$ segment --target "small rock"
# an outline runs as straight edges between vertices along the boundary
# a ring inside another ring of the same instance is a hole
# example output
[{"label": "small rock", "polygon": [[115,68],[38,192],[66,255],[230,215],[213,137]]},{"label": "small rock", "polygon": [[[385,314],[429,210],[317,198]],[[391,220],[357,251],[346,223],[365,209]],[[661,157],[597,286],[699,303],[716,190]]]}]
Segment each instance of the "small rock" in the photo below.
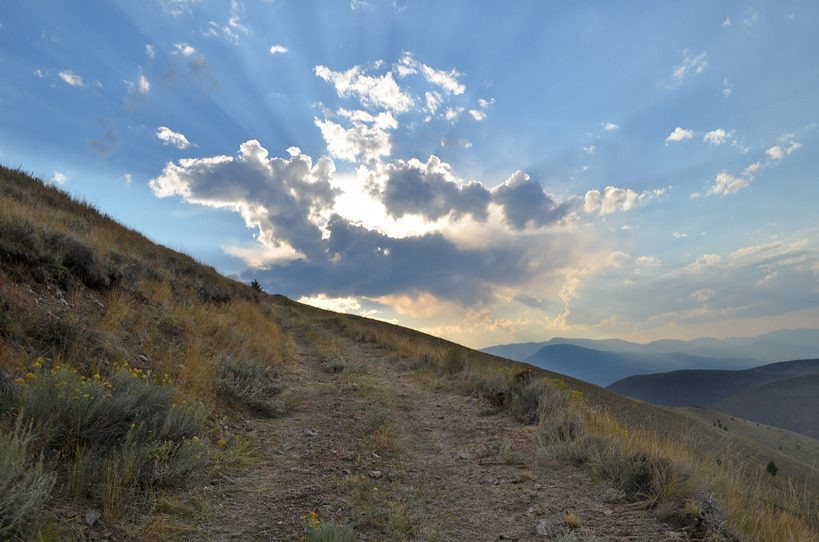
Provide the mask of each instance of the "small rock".
[{"label": "small rock", "polygon": [[346,468],[343,468],[342,471],[343,474],[348,476],[351,475],[351,470]]},{"label": "small rock", "polygon": [[100,519],[101,515],[99,511],[95,510],[91,510],[86,512],[84,516],[84,520],[88,526],[92,526]]},{"label": "small rock", "polygon": [[373,479],[379,479],[383,476],[383,472],[378,470],[373,470],[368,473],[368,476]]},{"label": "small rock", "polygon": [[613,510],[607,508],[603,510],[603,514],[608,516],[609,515],[613,514]]},{"label": "small rock", "polygon": [[456,456],[457,459],[460,460],[467,460],[468,458],[467,454],[463,452],[458,452]]},{"label": "small rock", "polygon": [[313,437],[318,436],[319,433],[316,431],[312,429],[307,429],[304,431],[306,435]]}]

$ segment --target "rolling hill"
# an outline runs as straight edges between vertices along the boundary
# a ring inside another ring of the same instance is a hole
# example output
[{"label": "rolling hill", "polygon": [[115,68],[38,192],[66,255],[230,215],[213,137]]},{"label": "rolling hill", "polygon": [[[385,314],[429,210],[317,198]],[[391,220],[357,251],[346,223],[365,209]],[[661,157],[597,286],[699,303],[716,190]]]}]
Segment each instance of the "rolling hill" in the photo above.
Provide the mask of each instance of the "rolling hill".
[{"label": "rolling hill", "polygon": [[775,363],[741,371],[711,370],[686,370],[627,377],[610,385],[608,389],[624,395],[658,404],[677,407],[694,406],[703,406],[754,421],[785,428],[819,439],[819,411],[816,400],[819,395],[819,359]]}]

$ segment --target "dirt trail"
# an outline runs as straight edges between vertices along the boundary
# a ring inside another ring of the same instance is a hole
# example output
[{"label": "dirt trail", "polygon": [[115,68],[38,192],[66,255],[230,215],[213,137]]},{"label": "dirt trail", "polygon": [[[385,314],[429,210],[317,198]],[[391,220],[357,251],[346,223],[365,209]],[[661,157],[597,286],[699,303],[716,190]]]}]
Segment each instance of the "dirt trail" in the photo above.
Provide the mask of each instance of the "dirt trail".
[{"label": "dirt trail", "polygon": [[[579,518],[583,533],[604,540],[661,541],[686,539],[685,534],[659,522],[655,517],[628,504],[606,503],[612,491],[603,484],[594,484],[584,470],[537,460],[530,427],[519,425],[505,414],[485,415],[485,404],[420,380],[416,373],[403,369],[385,349],[328,334],[308,324],[291,327],[303,373],[296,384],[294,409],[290,415],[278,420],[251,420],[245,429],[257,445],[253,460],[240,474],[226,479],[206,497],[211,504],[196,521],[197,526],[179,534],[179,539],[264,541],[301,539],[304,535],[303,516],[314,510],[322,520],[354,526],[359,540],[551,540],[564,526],[567,511]],[[339,373],[328,372],[328,359],[341,356],[349,365]],[[316,336],[332,342],[332,353],[316,346]]]}]

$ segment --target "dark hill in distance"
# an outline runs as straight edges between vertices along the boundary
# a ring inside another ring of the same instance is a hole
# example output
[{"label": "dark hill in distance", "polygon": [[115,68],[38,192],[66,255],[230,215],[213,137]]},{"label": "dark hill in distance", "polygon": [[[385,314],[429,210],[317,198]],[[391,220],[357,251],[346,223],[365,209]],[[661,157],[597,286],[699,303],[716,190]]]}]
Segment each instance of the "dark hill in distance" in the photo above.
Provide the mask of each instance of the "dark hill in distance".
[{"label": "dark hill in distance", "polygon": [[610,385],[608,389],[626,396],[662,405],[678,407],[693,406],[709,407],[730,414],[758,422],[785,428],[819,439],[819,408],[816,403],[819,396],[819,359],[775,363],[741,371],[715,370],[684,370],[627,377]]}]

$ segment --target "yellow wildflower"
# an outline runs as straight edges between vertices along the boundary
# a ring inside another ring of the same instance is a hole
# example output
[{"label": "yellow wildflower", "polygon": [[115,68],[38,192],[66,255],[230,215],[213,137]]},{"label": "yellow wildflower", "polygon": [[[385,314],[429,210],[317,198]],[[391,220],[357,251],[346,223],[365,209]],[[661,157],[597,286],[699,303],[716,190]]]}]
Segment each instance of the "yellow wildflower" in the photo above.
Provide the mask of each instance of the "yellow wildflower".
[{"label": "yellow wildflower", "polygon": [[224,438],[220,438],[216,443],[218,447],[225,447],[227,443],[225,439]]},{"label": "yellow wildflower", "polygon": [[41,357],[39,357],[34,361],[33,366],[33,367],[38,369],[42,367],[43,362],[43,358]]},{"label": "yellow wildflower", "polygon": [[36,379],[36,375],[34,373],[30,372],[29,372],[27,374],[26,372],[25,378],[29,380],[33,380]]},{"label": "yellow wildflower", "polygon": [[18,384],[22,384],[24,381],[24,379],[19,377],[15,379],[15,382]]}]

